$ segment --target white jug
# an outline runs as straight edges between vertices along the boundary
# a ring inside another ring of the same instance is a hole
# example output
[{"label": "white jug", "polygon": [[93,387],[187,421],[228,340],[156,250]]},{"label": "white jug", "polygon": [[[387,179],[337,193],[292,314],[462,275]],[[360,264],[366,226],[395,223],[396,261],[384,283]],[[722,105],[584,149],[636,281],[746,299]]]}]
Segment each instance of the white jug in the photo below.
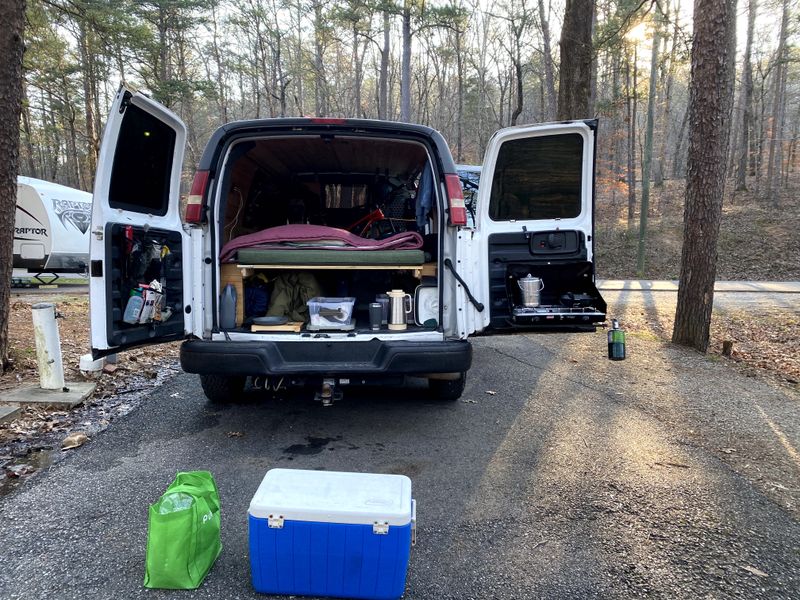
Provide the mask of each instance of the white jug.
[{"label": "white jug", "polygon": [[390,301],[388,329],[393,330],[405,330],[407,327],[406,315],[411,314],[413,309],[411,296],[402,290],[392,290],[387,292]]}]

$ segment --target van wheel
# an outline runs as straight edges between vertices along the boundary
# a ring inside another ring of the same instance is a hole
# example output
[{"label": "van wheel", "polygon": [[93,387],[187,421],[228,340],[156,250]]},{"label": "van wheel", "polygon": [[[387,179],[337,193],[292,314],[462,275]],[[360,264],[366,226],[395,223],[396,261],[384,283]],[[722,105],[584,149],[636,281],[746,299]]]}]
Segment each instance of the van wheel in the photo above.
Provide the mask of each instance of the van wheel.
[{"label": "van wheel", "polygon": [[242,376],[229,376],[210,374],[212,375],[200,375],[201,386],[208,400],[213,403],[224,403],[232,401],[240,397],[244,389],[247,378]]},{"label": "van wheel", "polygon": [[459,378],[450,380],[442,379],[429,379],[429,389],[432,396],[437,399],[445,401],[454,401],[460,398],[465,388],[466,378],[466,373],[460,373]]}]

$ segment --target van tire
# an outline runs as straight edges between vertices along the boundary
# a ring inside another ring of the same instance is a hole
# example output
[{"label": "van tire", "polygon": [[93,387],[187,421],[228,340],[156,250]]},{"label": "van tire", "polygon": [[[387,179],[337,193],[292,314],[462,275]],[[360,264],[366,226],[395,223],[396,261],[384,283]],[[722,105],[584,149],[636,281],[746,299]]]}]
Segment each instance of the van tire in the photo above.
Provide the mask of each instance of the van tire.
[{"label": "van tire", "polygon": [[466,373],[462,372],[457,379],[429,379],[429,390],[431,395],[436,399],[444,401],[455,401],[460,398],[465,388],[466,378]]},{"label": "van tire", "polygon": [[211,374],[200,375],[200,380],[203,391],[208,400],[213,403],[226,403],[238,399],[243,393],[247,377],[240,376],[228,376]]}]

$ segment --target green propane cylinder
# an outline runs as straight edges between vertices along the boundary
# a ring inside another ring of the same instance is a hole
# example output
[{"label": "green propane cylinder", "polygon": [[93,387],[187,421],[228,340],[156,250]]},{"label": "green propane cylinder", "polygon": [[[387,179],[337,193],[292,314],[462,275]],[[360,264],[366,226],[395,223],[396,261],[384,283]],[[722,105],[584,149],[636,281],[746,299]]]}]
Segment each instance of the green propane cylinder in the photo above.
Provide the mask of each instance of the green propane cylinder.
[{"label": "green propane cylinder", "polygon": [[612,319],[612,328],[608,332],[608,359],[616,361],[620,361],[625,359],[625,332],[620,328],[617,319]]}]

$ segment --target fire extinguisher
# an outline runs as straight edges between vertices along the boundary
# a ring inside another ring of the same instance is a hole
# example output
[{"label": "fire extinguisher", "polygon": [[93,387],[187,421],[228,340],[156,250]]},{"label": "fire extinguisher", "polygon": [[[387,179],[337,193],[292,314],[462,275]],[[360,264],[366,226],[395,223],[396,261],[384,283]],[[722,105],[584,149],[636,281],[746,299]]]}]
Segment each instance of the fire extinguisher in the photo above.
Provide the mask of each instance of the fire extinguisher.
[{"label": "fire extinguisher", "polygon": [[626,352],[625,347],[625,332],[620,328],[617,319],[612,319],[612,327],[608,332],[608,357],[610,360],[619,361],[624,360]]}]

